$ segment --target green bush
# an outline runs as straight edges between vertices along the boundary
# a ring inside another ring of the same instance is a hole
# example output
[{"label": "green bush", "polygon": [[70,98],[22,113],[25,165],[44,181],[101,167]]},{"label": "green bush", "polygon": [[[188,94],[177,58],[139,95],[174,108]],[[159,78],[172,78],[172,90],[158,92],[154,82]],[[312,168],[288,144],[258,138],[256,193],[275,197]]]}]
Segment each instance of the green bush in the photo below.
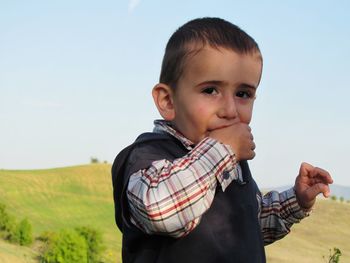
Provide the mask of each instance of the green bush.
[{"label": "green bush", "polygon": [[24,219],[17,225],[16,230],[13,236],[14,241],[22,246],[25,245],[29,245],[33,242],[32,227],[28,220],[29,219]]},{"label": "green bush", "polygon": [[106,249],[103,245],[103,243],[102,234],[98,231],[89,227],[79,227],[75,229],[79,235],[81,235],[85,240],[87,244],[88,252],[87,250],[87,255],[88,263],[96,263],[101,262],[101,260],[102,252]]},{"label": "green bush", "polygon": [[5,205],[0,203],[0,229],[1,231],[5,230],[7,218],[6,206]]},{"label": "green bush", "polygon": [[0,203],[0,225],[1,237],[5,239],[12,240],[14,237],[16,229],[16,220],[13,216],[8,214],[6,210],[6,206],[5,205]]},{"label": "green bush", "polygon": [[42,256],[41,262],[46,263],[87,263],[87,244],[84,238],[75,231],[73,230],[62,230],[56,235],[51,235],[49,242],[45,251]]}]

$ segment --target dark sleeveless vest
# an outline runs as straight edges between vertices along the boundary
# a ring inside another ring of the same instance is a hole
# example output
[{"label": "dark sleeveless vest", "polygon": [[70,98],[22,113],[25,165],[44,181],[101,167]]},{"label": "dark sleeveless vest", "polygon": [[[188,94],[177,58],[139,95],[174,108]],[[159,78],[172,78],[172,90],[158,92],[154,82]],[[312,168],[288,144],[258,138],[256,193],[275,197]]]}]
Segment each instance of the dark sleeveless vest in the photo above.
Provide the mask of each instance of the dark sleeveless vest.
[{"label": "dark sleeveless vest", "polygon": [[163,159],[173,160],[185,155],[189,151],[177,140],[168,134],[146,133],[139,136],[135,142],[119,153],[114,162],[112,169],[112,176],[114,196],[116,222],[123,235],[122,254],[123,262],[131,262],[184,263],[188,262],[211,263],[217,262],[248,263],[257,263],[266,262],[262,236],[258,219],[258,207],[256,195],[259,191],[255,182],[251,176],[247,162],[240,162],[244,180],[240,183],[233,181],[223,193],[220,186],[217,187],[213,203],[209,209],[202,217],[200,224],[186,236],[178,239],[166,236],[145,234],[131,223],[126,193],[129,177],[132,173],[143,168],[147,168],[153,161]]}]

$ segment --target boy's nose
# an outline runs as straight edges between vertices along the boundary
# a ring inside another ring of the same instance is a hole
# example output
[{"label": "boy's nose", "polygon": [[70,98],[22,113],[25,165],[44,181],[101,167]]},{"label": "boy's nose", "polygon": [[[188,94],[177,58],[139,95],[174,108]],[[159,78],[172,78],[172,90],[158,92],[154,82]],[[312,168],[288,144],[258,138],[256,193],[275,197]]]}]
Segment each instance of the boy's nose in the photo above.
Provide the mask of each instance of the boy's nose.
[{"label": "boy's nose", "polygon": [[218,114],[219,117],[222,118],[233,119],[238,117],[238,114],[234,98],[229,96],[228,96],[222,100]]}]

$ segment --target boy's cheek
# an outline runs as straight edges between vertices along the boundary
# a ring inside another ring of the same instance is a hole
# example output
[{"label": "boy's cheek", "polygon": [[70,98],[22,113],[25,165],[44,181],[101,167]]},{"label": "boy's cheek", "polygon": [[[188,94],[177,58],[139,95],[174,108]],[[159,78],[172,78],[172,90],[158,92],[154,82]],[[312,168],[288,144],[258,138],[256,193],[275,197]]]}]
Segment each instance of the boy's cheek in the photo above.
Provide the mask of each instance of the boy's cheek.
[{"label": "boy's cheek", "polygon": [[250,124],[252,118],[253,112],[253,104],[251,105],[245,109],[244,109],[240,115],[240,118],[241,122],[245,123],[246,124]]},{"label": "boy's cheek", "polygon": [[241,122],[249,125],[251,121],[252,117],[252,114],[247,114],[240,116],[240,120]]}]

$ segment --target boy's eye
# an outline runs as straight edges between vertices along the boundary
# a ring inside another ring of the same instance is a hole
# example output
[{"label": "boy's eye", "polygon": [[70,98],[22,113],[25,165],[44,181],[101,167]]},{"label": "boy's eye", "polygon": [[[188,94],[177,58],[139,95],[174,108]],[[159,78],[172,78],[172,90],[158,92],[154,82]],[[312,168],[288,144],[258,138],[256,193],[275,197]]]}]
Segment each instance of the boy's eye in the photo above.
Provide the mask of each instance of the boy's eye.
[{"label": "boy's eye", "polygon": [[213,95],[211,94],[217,94],[217,89],[214,87],[206,87],[208,88],[204,88],[202,91],[202,93]]},{"label": "boy's eye", "polygon": [[252,98],[253,96],[250,92],[244,91],[238,91],[236,94],[237,97],[244,98]]}]

